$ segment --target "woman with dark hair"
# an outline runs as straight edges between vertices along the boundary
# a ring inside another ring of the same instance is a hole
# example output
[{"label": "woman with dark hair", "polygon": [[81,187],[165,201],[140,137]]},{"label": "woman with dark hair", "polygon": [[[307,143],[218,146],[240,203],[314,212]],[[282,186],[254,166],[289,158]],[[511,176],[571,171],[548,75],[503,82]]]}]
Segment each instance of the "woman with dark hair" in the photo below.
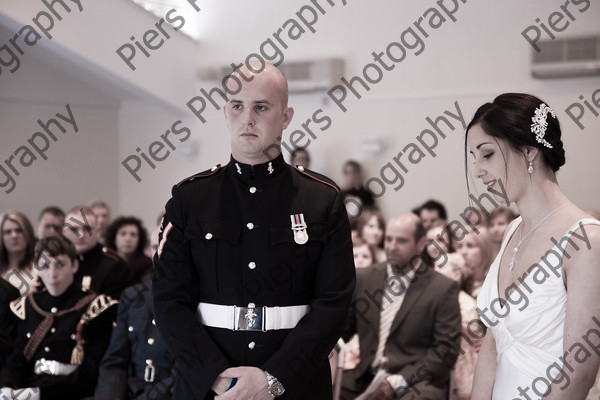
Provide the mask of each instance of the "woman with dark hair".
[{"label": "woman with dark hair", "polygon": [[120,217],[113,221],[107,229],[105,237],[105,245],[109,248],[115,250],[120,257],[125,261],[130,268],[130,274],[133,283],[140,283],[150,278],[152,274],[152,260],[143,253],[148,243],[148,237],[147,232],[138,218],[131,216],[129,217]]},{"label": "woman with dark hair", "polygon": [[34,231],[30,222],[24,214],[18,211],[8,211],[0,216],[0,230],[1,234],[0,243],[0,277],[6,280],[18,289],[22,295],[28,293],[34,288],[37,283],[37,274],[32,262],[33,258],[35,243]]},{"label": "woman with dark hair", "polygon": [[533,399],[584,399],[594,382],[600,359],[594,356],[583,357],[581,338],[598,328],[595,323],[600,317],[600,301],[590,301],[600,290],[600,221],[592,218],[569,200],[558,185],[556,173],[565,161],[560,125],[553,110],[536,96],[508,92],[479,108],[466,130],[465,149],[473,158],[473,177],[481,180],[495,198],[504,203],[514,202],[521,216],[513,221],[508,228],[498,255],[492,264],[477,299],[480,318],[488,327],[478,359],[472,398],[497,400],[527,397]]}]

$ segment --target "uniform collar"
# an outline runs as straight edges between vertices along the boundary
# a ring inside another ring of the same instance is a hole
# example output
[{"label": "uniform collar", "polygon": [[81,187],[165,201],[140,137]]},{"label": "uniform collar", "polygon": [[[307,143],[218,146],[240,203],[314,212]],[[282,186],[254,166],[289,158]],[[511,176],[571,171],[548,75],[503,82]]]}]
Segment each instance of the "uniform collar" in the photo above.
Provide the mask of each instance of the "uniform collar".
[{"label": "uniform collar", "polygon": [[284,170],[287,165],[283,158],[282,153],[279,156],[265,163],[252,165],[242,163],[236,160],[231,155],[230,161],[227,166],[227,169],[233,174],[239,177],[249,179],[253,178],[256,179],[264,179],[272,177]]},{"label": "uniform collar", "polygon": [[96,245],[89,250],[77,256],[80,262],[84,262],[90,259],[94,256],[99,252],[101,252],[102,246],[101,244],[97,243]]}]

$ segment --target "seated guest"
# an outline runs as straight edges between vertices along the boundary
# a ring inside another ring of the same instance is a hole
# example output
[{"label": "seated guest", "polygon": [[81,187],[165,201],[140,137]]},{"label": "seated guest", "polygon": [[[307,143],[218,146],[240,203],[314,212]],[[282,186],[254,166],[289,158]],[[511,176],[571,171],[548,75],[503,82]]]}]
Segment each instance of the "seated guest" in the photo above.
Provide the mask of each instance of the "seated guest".
[{"label": "seated guest", "polygon": [[119,303],[116,324],[113,330],[109,346],[100,365],[100,371],[94,400],[132,399],[145,399],[166,400],[171,399],[171,391],[174,381],[174,361],[168,352],[167,348],[155,324],[153,308],[151,281],[147,281],[127,288],[123,291]]},{"label": "seated guest", "polygon": [[106,231],[111,222],[111,212],[109,207],[105,201],[97,200],[90,203],[89,207],[93,212],[96,217],[99,231],[99,235],[101,243],[104,237],[105,237]]},{"label": "seated guest", "polygon": [[19,291],[13,286],[2,278],[0,278],[0,370],[6,365],[6,361],[13,348],[16,324],[16,318],[9,308],[9,303],[19,297]]},{"label": "seated guest", "polygon": [[470,287],[468,289],[469,294],[476,298],[487,274],[493,259],[492,243],[488,233],[487,229],[480,227],[478,229],[479,233],[469,229],[467,234],[460,240],[456,240],[456,252],[463,256],[466,264],[466,276],[472,278]]},{"label": "seated guest", "polygon": [[310,168],[310,156],[306,148],[300,147],[292,149],[290,163],[293,167],[294,166],[298,165],[308,169]]},{"label": "seated guest", "polygon": [[105,246],[110,249],[115,250],[120,257],[125,261],[130,270],[130,275],[132,279],[132,283],[139,283],[151,278],[152,272],[152,260],[144,254],[144,250],[148,242],[148,238],[146,230],[139,219],[134,217],[119,217],[108,227],[105,237]]},{"label": "seated guest", "polygon": [[[370,266],[375,263],[375,252],[372,246],[359,238],[353,241],[354,265],[358,269],[371,267]],[[356,333],[343,347],[343,370],[349,370],[354,368],[358,365],[360,358],[360,353],[358,336]]]},{"label": "seated guest", "polygon": [[36,245],[34,260],[44,287],[12,302],[11,310],[19,318],[14,348],[0,377],[3,399],[41,398],[46,399],[81,399],[93,395],[97,377],[97,367],[107,347],[116,310],[116,301],[107,296],[82,291],[73,279],[78,266],[77,256],[73,245],[60,234],[43,239]]},{"label": "seated guest", "polygon": [[502,206],[493,209],[488,218],[488,230],[490,238],[492,242],[493,250],[493,255],[492,260],[496,256],[500,249],[504,235],[509,223],[513,221],[516,217],[515,213],[507,207]]},{"label": "seated guest", "polygon": [[[476,310],[476,300],[463,290],[461,290],[458,296],[461,314],[461,335],[459,343],[461,350],[459,354],[454,368],[451,375],[450,390],[449,400],[469,400],[471,397],[471,393],[477,357],[484,335],[483,323],[480,322],[478,314]],[[462,256],[456,253],[450,253],[446,264],[437,271],[449,278],[458,282],[462,287],[462,274],[465,262]]]},{"label": "seated guest", "polygon": [[381,212],[374,209],[364,209],[357,222],[357,231],[361,239],[371,246],[372,246],[375,252],[375,262],[381,262],[386,260],[385,252],[383,249],[383,241],[385,229],[385,221]]},{"label": "seated guest", "polygon": [[461,318],[458,300],[459,287],[457,283],[435,272],[425,257],[420,257],[426,244],[425,230],[417,216],[409,212],[391,219],[387,225],[384,239],[387,262],[376,264],[371,267],[357,270],[357,281],[354,296],[353,311],[350,315],[348,328],[342,337],[347,340],[358,332],[361,352],[360,362],[356,368],[344,373],[342,399],[352,399],[362,393],[364,399],[447,399],[450,372],[458,355],[454,341],[460,331]]},{"label": "seated guest", "polygon": [[435,200],[428,200],[418,208],[412,212],[416,213],[420,217],[424,227],[427,229],[435,224],[439,224],[443,226],[447,225],[447,214],[446,209],[443,204]]},{"label": "seated guest", "polygon": [[129,269],[122,259],[112,250],[103,247],[98,243],[99,235],[96,216],[91,209],[85,206],[75,206],[67,213],[66,222],[63,228],[63,233],[74,245],[79,259],[79,267],[75,275],[75,280],[83,290],[110,295],[111,297],[118,298],[122,290],[129,285],[131,280]]},{"label": "seated guest", "polygon": [[33,229],[31,224],[25,215],[17,211],[8,211],[0,216],[0,230],[1,234],[0,243],[0,278],[5,279],[18,289],[21,294],[27,294],[34,288],[37,283],[37,271],[33,267],[32,263],[35,241]]},{"label": "seated guest", "polygon": [[355,267],[358,268],[365,268],[370,266],[376,262],[375,253],[375,249],[365,241],[359,238],[353,241],[353,251]]},{"label": "seated guest", "polygon": [[375,200],[373,194],[363,186],[362,175],[362,166],[357,161],[351,160],[345,162],[343,168],[343,184],[340,186],[344,195],[344,202],[351,222],[355,219],[359,217],[365,208],[371,208],[375,206]]},{"label": "seated guest", "polygon": [[54,206],[50,206],[43,209],[40,214],[38,218],[37,226],[36,231],[38,239],[42,239],[48,236],[56,234],[57,232],[61,232],[65,219],[65,213],[59,208]]},{"label": "seated guest", "polygon": [[442,223],[436,223],[428,229],[427,228],[426,236],[428,240],[428,244],[426,246],[426,252],[431,258],[436,269],[444,266],[447,261],[447,255],[453,251],[452,235],[448,231]]}]

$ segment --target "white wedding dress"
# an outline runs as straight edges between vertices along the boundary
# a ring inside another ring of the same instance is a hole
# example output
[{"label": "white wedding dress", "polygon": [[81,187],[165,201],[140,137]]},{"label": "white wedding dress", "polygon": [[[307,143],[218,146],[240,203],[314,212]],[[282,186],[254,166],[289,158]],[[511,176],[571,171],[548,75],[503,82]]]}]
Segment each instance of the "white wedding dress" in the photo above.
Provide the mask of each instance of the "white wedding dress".
[{"label": "white wedding dress", "polygon": [[[563,336],[566,311],[567,295],[562,273],[562,257],[569,238],[582,250],[587,248],[586,242],[571,235],[581,225],[600,225],[600,221],[590,218],[585,218],[574,224],[562,238],[554,238],[560,243],[551,248],[554,252],[544,257],[547,263],[540,262],[541,267],[534,269],[510,295],[510,301],[501,308],[498,298],[498,268],[509,268],[508,265],[500,265],[500,261],[510,238],[522,221],[519,216],[506,235],[498,255],[492,264],[477,299],[477,306],[483,323],[487,325],[495,339],[497,354],[497,367],[493,391],[492,400],[521,399],[540,399],[546,390],[551,379],[555,378],[563,362],[559,359],[563,354]],[[524,296],[518,292],[524,293],[529,303],[525,308]],[[576,250],[570,245],[566,255]],[[557,363],[557,367],[552,367],[552,363]],[[578,235],[583,236],[580,228]]]}]

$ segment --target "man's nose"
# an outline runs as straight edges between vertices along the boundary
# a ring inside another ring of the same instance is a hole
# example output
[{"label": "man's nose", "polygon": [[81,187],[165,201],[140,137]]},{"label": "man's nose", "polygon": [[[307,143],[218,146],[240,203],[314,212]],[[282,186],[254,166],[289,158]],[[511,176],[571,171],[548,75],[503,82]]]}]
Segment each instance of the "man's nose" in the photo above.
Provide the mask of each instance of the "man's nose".
[{"label": "man's nose", "polygon": [[248,125],[250,126],[254,125],[255,119],[254,121],[254,116],[253,112],[251,108],[245,108],[242,115],[242,122],[244,125]]}]

